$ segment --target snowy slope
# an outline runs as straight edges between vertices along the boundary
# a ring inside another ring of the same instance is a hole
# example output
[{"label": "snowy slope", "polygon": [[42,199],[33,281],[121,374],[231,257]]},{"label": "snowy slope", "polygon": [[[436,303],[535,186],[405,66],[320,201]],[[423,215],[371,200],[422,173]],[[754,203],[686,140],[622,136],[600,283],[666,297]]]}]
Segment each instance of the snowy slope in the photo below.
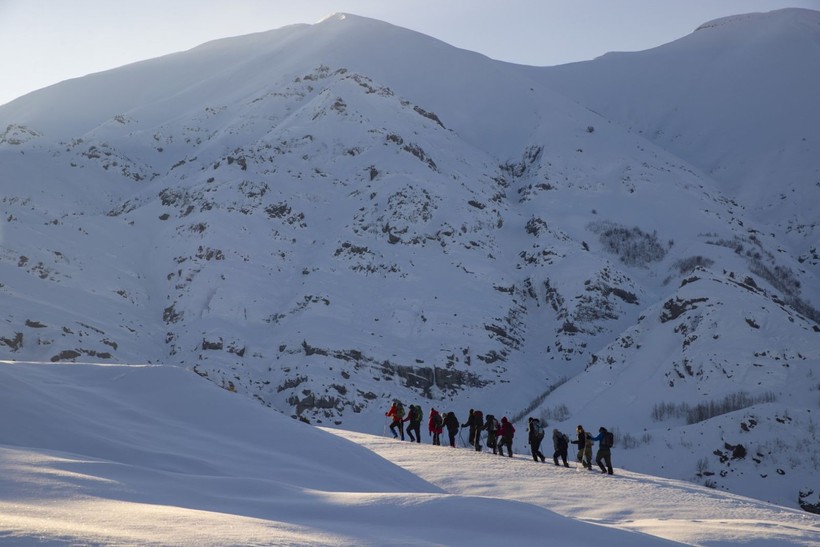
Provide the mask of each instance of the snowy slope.
[{"label": "snowy slope", "polygon": [[[586,97],[550,70],[504,64],[377,21],[341,14],[320,22],[210,43],[185,52],[52,86],[0,107],[1,210],[0,233],[0,357],[15,361],[157,364],[187,367],[223,388],[312,423],[380,433],[384,411],[393,398],[452,408],[461,416],[474,406],[519,420],[534,414],[565,430],[604,423],[618,431],[627,469],[701,483],[793,507],[816,503],[820,457],[812,412],[817,412],[820,298],[816,255],[786,227],[792,211],[754,209],[695,155],[631,129],[616,114],[579,105]],[[679,60],[666,59],[663,48],[634,55],[690,70],[700,62],[700,32],[673,45]],[[750,48],[743,26],[721,25],[739,36],[719,38],[739,58]],[[809,189],[800,194],[798,215],[809,216],[818,199]],[[712,127],[711,118],[691,111],[685,121],[693,129]],[[806,60],[795,54],[794,75],[815,61],[809,50]],[[799,24],[803,40],[817,39],[816,28]],[[768,110],[748,107],[748,116],[765,122]],[[740,444],[749,457],[727,457]],[[816,115],[817,103],[807,102],[802,111]]]},{"label": "snowy slope", "polygon": [[[346,544],[461,545],[494,545],[506,539],[521,545],[539,545],[547,541],[561,545],[668,545],[661,538],[718,545],[765,541],[788,545],[808,545],[819,540],[817,517],[680,483],[633,474],[612,478],[559,472],[521,457],[511,459],[446,447],[416,446],[371,436],[334,431],[339,436],[296,422],[238,395],[228,393],[180,368],[159,366],[4,364],[0,365],[0,408],[7,419],[0,426],[0,540],[17,545],[64,544],[169,544],[192,545],[261,544],[342,545]],[[615,501],[595,484],[610,480],[624,481],[631,494]],[[686,497],[689,509],[668,520],[666,500]],[[581,487],[586,504],[554,503]]]},{"label": "snowy slope", "polygon": [[763,14],[757,13],[724,18],[703,24],[690,35],[654,49],[636,53],[610,53],[592,61],[570,64],[537,71],[553,87],[592,109],[636,131],[694,165],[720,182],[723,192],[745,207],[751,217],[787,235],[783,240],[809,260],[805,265],[817,273],[817,204],[820,197],[820,115],[816,106],[820,89],[820,42],[817,38],[820,12],[802,9],[786,9]]}]

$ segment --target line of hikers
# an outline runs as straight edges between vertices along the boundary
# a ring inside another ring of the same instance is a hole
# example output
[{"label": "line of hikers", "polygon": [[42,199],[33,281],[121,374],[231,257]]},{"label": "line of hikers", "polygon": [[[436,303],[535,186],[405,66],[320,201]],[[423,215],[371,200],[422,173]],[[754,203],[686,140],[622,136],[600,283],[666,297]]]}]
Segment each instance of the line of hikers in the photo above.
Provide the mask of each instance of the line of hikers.
[{"label": "line of hikers", "polygon": [[[441,445],[440,437],[446,427],[451,447],[456,447],[456,438],[460,428],[469,428],[469,446],[473,446],[477,452],[482,450],[481,433],[486,430],[486,446],[492,449],[494,454],[503,456],[506,445],[509,458],[513,456],[512,446],[515,430],[514,425],[503,416],[500,422],[490,413],[485,417],[481,410],[470,409],[467,423],[461,424],[452,411],[443,414],[431,408],[428,418],[428,432],[432,437],[432,445]],[[595,442],[599,443],[595,461],[603,473],[612,475],[611,450],[614,444],[614,435],[605,428],[600,426],[598,435],[594,436],[578,424],[576,431],[577,439],[573,440],[555,428],[552,437],[554,450],[553,457],[554,465],[559,466],[559,457],[565,467],[569,467],[567,460],[569,444],[578,445],[577,460],[587,469],[592,471],[592,449]],[[421,423],[424,417],[420,405],[410,405],[406,413],[401,402],[395,400],[385,415],[392,420],[389,426],[394,438],[405,440],[405,429],[404,424],[408,421],[407,432],[410,442],[421,443]],[[545,433],[540,420],[531,416],[528,420],[528,440],[534,461],[545,462],[546,458],[540,449]]]}]

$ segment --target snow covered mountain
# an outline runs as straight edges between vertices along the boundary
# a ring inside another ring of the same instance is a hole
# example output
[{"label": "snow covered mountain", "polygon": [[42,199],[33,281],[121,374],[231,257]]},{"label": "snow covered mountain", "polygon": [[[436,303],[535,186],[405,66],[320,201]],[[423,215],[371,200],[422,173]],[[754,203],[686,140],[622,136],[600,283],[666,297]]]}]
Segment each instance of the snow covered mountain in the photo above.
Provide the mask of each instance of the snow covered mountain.
[{"label": "snow covered mountain", "polygon": [[815,10],[787,9],[774,12],[739,15],[705,23],[690,35],[654,49],[637,53],[610,53],[592,61],[558,66],[539,72],[553,86],[592,109],[629,128],[694,165],[720,183],[723,193],[742,205],[748,216],[764,226],[770,224],[798,254],[799,260],[817,266],[818,218],[816,206],[820,189],[820,115],[816,106],[820,79],[820,45],[816,39],[820,16]]},{"label": "snow covered mountain", "polygon": [[788,10],[713,22],[669,46],[562,67],[534,68],[502,63],[381,22],[349,15],[211,43],[180,53],[57,84],[0,107],[2,211],[0,230],[0,358],[16,361],[146,363],[186,366],[221,386],[313,423],[379,433],[391,398],[458,411],[473,407],[517,419],[537,414],[566,431],[577,423],[614,428],[620,440],[616,466],[702,483],[791,506],[813,507],[820,494],[816,416],[820,387],[820,285],[816,244],[820,170],[817,149],[820,85],[818,11]]}]

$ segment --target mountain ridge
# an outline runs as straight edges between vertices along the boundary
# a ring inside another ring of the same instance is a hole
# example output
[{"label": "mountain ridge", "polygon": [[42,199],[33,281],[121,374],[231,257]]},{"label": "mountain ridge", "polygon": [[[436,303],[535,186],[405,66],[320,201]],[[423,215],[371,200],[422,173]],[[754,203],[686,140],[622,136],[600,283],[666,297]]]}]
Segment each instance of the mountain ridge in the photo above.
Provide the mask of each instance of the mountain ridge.
[{"label": "mountain ridge", "polygon": [[820,142],[820,118],[811,101],[820,91],[820,81],[814,76],[820,68],[820,44],[817,40],[820,12],[801,9],[787,9],[761,14],[750,14],[708,23],[693,33],[666,45],[633,54],[613,53],[587,62],[547,68],[543,73],[552,88],[574,97],[584,105],[637,132],[695,166],[719,182],[723,193],[746,209],[751,218],[764,225],[777,218],[779,231],[785,229],[797,255],[810,256],[817,240],[817,222],[812,207],[819,195],[820,166],[812,143]]}]

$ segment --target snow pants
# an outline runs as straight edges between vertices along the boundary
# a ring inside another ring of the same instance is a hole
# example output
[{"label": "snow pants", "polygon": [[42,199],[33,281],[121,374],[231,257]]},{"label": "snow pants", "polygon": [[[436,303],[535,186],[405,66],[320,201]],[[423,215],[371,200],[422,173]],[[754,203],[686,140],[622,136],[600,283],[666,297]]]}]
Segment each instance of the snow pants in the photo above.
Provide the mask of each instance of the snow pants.
[{"label": "snow pants", "polygon": [[530,440],[530,445],[532,454],[534,461],[545,461],[545,457],[543,453],[539,450],[542,442],[542,438],[534,438]]},{"label": "snow pants", "polygon": [[394,420],[389,427],[395,439],[398,436],[396,432],[397,427],[402,441],[404,438],[404,429],[403,422],[399,420],[394,419]]},{"label": "snow pants", "polygon": [[553,458],[555,465],[559,465],[558,457],[562,458],[563,466],[568,467],[567,459],[568,451],[567,447],[560,448],[556,449],[553,455]]},{"label": "snow pants", "polygon": [[504,446],[507,446],[509,454],[509,457],[513,457],[512,444],[513,440],[512,437],[507,438],[503,436],[498,444],[498,454],[502,456],[504,455]]},{"label": "snow pants", "polygon": [[600,448],[596,455],[596,462],[601,469],[603,473],[613,474],[613,470],[611,462],[611,454],[610,449],[606,448]]},{"label": "snow pants", "polygon": [[410,422],[407,427],[407,433],[410,438],[411,442],[415,442],[420,443],[420,422]]},{"label": "snow pants", "polygon": [[592,444],[588,444],[578,450],[578,460],[585,468],[591,469],[592,463]]}]

